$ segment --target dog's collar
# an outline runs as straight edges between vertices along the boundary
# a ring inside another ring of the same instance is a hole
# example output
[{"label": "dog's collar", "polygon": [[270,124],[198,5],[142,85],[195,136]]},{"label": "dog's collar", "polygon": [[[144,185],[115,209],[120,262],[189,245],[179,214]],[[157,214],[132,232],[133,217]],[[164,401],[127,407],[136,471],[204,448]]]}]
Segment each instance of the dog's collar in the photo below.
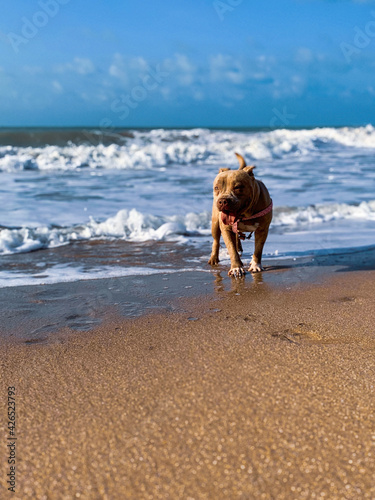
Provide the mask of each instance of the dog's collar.
[{"label": "dog's collar", "polygon": [[258,218],[263,216],[271,212],[273,207],[273,204],[272,199],[270,205],[263,210],[249,217],[245,218],[238,217],[235,215],[231,214],[227,214],[223,212],[221,212],[221,218],[222,222],[226,225],[230,225],[232,226],[232,230],[234,233],[238,233],[238,223],[240,222],[244,222]]}]

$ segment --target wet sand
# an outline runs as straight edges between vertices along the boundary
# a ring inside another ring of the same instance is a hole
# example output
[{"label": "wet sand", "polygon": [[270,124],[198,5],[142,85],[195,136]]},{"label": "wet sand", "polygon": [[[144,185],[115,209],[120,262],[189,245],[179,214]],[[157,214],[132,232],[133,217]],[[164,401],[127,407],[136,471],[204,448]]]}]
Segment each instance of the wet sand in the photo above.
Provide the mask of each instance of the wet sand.
[{"label": "wet sand", "polygon": [[[134,318],[123,318],[115,308],[95,330],[74,332],[66,325],[47,342],[24,342],[22,336],[1,338],[2,392],[5,398],[7,386],[15,386],[17,395],[17,453],[16,494],[11,494],[4,489],[5,470],[2,466],[1,498],[37,499],[309,499],[375,499],[374,473],[375,467],[375,370],[374,289],[375,271],[351,271],[330,273],[319,272],[316,280],[293,279],[293,272],[277,270],[254,279],[247,275],[245,282],[235,282],[218,273],[215,278],[216,293],[196,293],[191,298],[173,299],[175,307]],[[5,443],[6,425],[3,413],[1,428]],[[305,277],[315,273],[305,269]]]}]

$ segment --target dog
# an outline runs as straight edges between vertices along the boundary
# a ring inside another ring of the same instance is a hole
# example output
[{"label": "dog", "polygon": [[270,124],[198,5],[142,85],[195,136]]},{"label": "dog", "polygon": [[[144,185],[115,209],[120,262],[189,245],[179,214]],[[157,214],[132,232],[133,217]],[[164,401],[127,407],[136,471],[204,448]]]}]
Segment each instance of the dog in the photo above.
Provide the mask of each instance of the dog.
[{"label": "dog", "polygon": [[247,166],[244,158],[240,155],[235,153],[239,162],[239,170],[233,170],[226,168],[222,168],[214,181],[214,197],[212,213],[212,229],[213,243],[211,256],[208,262],[211,266],[219,265],[219,257],[220,239],[221,233],[230,256],[231,266],[228,275],[237,278],[245,275],[244,266],[240,257],[242,250],[241,239],[245,239],[244,233],[255,233],[255,248],[248,272],[257,273],[264,270],[261,263],[263,248],[267,238],[270,224],[272,219],[272,201],[269,193],[263,182],[255,179],[253,171],[256,166]]}]

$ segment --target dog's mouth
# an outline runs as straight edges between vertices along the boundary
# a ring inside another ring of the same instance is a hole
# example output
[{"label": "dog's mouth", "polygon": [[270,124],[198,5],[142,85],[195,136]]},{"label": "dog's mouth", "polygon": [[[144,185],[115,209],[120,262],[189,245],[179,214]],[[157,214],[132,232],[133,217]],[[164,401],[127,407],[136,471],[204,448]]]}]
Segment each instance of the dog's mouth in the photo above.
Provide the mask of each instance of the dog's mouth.
[{"label": "dog's mouth", "polygon": [[236,222],[237,218],[237,216],[236,214],[232,212],[222,211],[221,218],[221,219],[225,225],[232,225]]},{"label": "dog's mouth", "polygon": [[236,202],[238,203],[231,201],[233,202],[228,202],[223,205],[225,206],[220,206],[220,204],[218,204],[218,209],[223,213],[228,216],[237,217],[244,213],[248,207],[248,202],[240,203],[242,202]]},{"label": "dog's mouth", "polygon": [[227,209],[223,209],[222,212],[223,213],[228,216],[232,216],[235,217],[237,216],[237,212],[232,210]]}]

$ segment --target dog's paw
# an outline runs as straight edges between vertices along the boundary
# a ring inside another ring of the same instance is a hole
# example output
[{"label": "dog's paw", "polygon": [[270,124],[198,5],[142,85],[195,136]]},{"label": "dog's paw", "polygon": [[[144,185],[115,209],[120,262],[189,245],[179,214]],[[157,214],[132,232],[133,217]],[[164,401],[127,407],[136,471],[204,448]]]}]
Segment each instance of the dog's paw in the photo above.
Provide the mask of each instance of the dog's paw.
[{"label": "dog's paw", "polygon": [[219,260],[218,256],[211,256],[211,257],[208,262],[209,265],[214,266],[218,265],[219,261]]},{"label": "dog's paw", "polygon": [[243,277],[246,273],[243,267],[239,267],[237,268],[231,268],[229,272],[228,271],[228,276],[231,276],[235,278],[239,278]]},{"label": "dog's paw", "polygon": [[250,266],[248,270],[249,272],[254,273],[262,272],[264,269],[260,263],[257,263],[252,260],[250,264]]}]

